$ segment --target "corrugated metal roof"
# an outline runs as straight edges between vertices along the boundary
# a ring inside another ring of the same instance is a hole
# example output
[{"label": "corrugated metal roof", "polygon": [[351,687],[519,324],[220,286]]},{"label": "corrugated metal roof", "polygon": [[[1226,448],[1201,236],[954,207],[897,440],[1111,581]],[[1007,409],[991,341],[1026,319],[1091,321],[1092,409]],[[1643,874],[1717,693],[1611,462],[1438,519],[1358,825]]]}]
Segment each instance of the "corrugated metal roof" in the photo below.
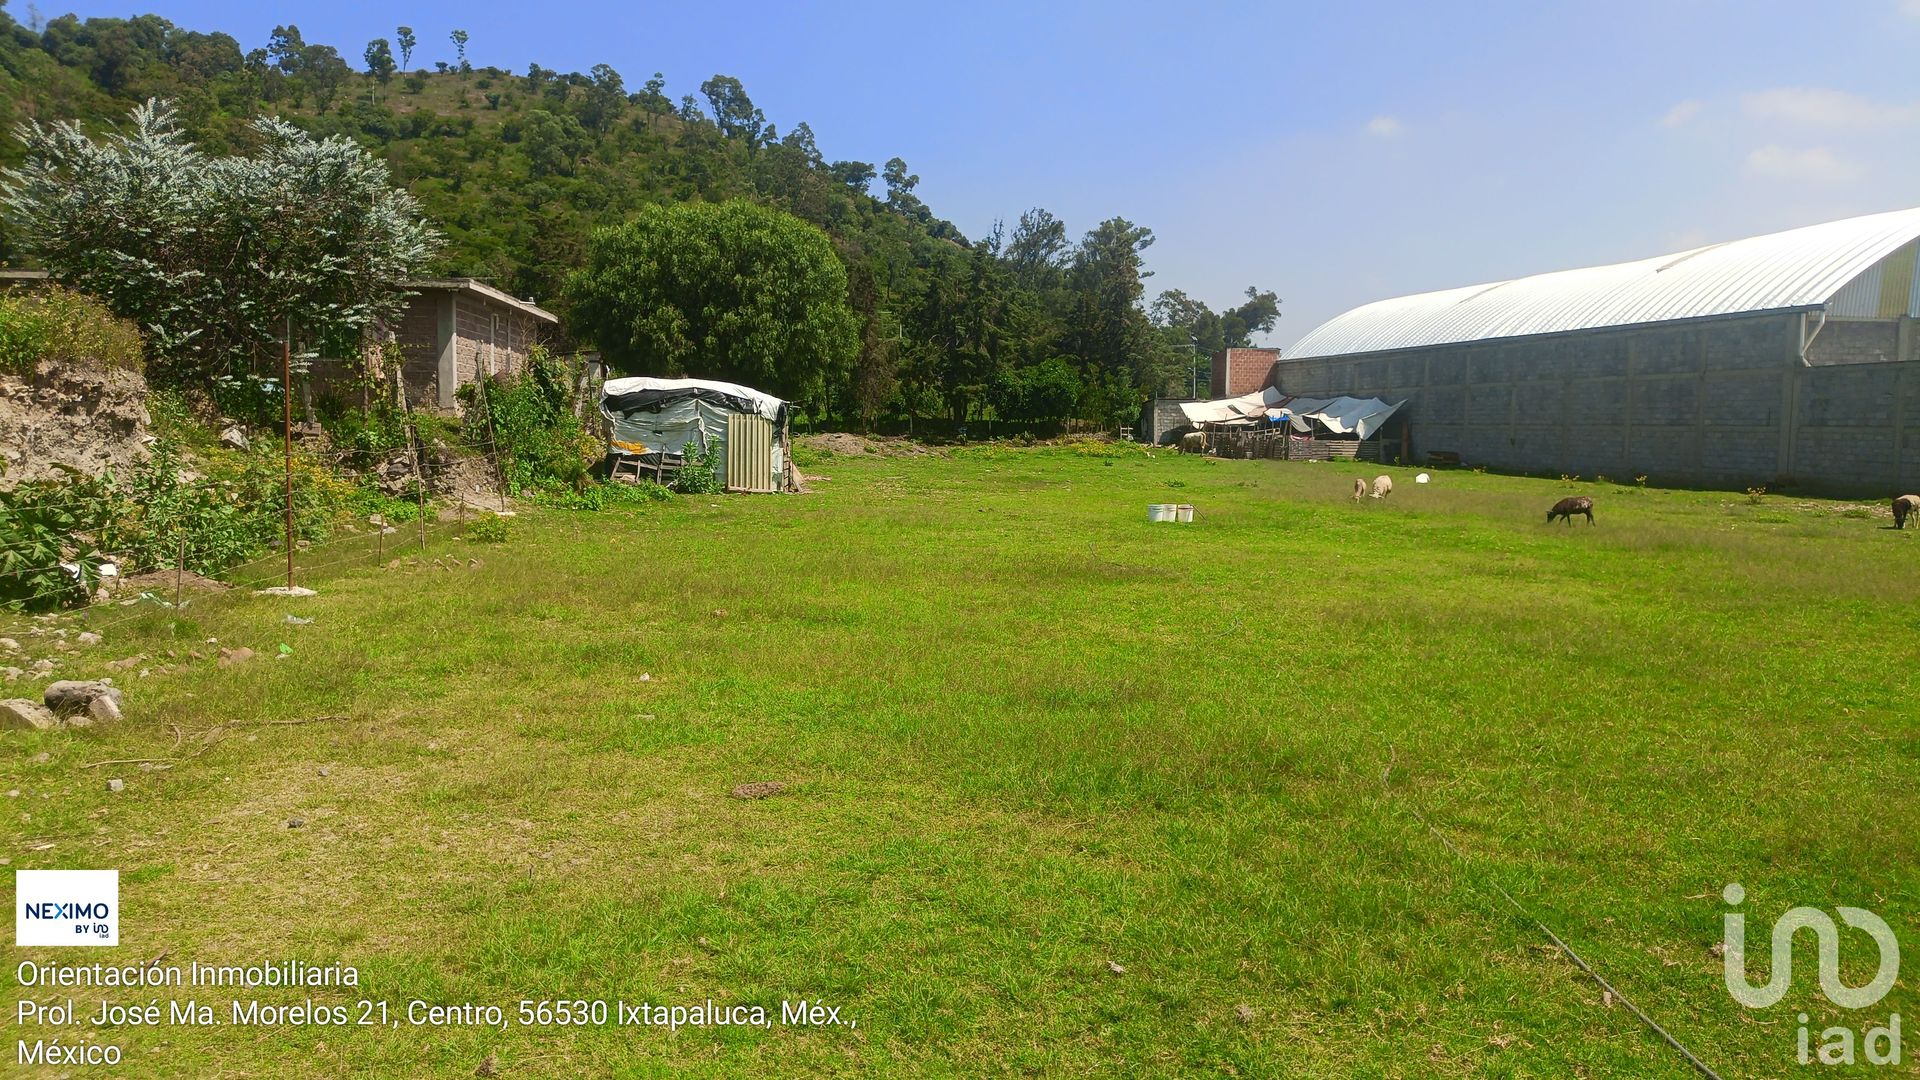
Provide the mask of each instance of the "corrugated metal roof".
[{"label": "corrugated metal roof", "polygon": [[1771,310],[1819,308],[1831,302],[1841,289],[1920,235],[1920,208],[1854,218],[1693,249],[1667,256],[1388,299],[1357,307],[1317,327],[1286,354],[1291,360]]}]

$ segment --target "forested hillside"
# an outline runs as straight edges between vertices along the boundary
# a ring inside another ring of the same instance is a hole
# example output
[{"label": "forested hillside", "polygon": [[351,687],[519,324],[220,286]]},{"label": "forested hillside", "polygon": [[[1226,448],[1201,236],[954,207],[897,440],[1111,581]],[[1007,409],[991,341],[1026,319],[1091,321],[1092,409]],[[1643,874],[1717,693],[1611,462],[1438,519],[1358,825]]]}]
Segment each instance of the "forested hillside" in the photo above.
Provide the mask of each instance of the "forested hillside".
[{"label": "forested hillside", "polygon": [[[385,160],[447,237],[439,271],[474,276],[564,309],[563,282],[582,260],[591,230],[623,221],[647,204],[741,198],[782,209],[826,231],[847,268],[849,301],[861,324],[860,357],[809,409],[859,424],[899,415],[1110,420],[1131,415],[1142,395],[1188,384],[1196,352],[1249,341],[1277,318],[1277,297],[1251,288],[1240,307],[1218,313],[1174,290],[1147,300],[1140,254],[1154,239],[1148,228],[1120,218],[1098,223],[1075,240],[1064,222],[1040,207],[984,237],[967,237],[915,195],[918,179],[905,162],[826,161],[808,124],[771,122],[737,79],[721,74],[678,96],[657,74],[634,82],[605,64],[581,75],[531,66],[520,74],[468,64],[465,30],[396,28],[393,36],[352,48],[305,42],[295,26],[275,27],[265,47],[249,50],[229,35],[183,29],[156,15],[23,24],[0,2],[0,165],[17,163],[16,123],[79,120],[96,134],[124,124],[129,106],[151,97],[174,99],[190,136],[212,151],[249,149],[254,117],[275,113],[314,135],[346,135]],[[423,70],[414,65],[421,35],[453,43],[458,60]],[[0,228],[0,260],[18,258]]]}]

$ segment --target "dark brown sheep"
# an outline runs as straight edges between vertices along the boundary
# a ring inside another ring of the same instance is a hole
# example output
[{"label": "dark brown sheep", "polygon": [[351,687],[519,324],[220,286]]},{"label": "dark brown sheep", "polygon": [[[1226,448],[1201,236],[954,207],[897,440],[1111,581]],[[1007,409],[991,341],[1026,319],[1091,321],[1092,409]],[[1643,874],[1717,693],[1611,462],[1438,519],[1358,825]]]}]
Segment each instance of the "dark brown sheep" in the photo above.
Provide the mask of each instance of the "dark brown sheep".
[{"label": "dark brown sheep", "polygon": [[1557,517],[1563,518],[1570,526],[1572,517],[1577,514],[1584,514],[1591,526],[1594,522],[1592,509],[1593,501],[1590,497],[1580,496],[1565,498],[1557,502],[1547,513],[1546,519],[1549,524]]},{"label": "dark brown sheep", "polygon": [[1920,514],[1920,495],[1907,494],[1892,499],[1892,507],[1896,528],[1903,529],[1906,520],[1910,515]]}]

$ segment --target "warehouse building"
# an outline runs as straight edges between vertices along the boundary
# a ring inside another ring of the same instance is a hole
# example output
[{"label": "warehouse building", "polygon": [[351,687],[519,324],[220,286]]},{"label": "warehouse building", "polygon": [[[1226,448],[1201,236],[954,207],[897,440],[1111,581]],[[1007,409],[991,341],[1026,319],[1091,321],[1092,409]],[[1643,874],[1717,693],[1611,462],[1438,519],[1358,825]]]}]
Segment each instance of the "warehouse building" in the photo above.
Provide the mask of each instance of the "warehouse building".
[{"label": "warehouse building", "polygon": [[1915,317],[1920,314],[1920,212],[1920,208],[1837,221],[1648,259],[1383,300],[1350,310],[1313,330],[1272,367],[1268,382],[1287,395],[1408,398],[1411,451],[1416,461],[1436,451],[1497,469],[1728,486],[1805,484],[1884,493],[1920,486],[1920,350],[1915,341]]}]

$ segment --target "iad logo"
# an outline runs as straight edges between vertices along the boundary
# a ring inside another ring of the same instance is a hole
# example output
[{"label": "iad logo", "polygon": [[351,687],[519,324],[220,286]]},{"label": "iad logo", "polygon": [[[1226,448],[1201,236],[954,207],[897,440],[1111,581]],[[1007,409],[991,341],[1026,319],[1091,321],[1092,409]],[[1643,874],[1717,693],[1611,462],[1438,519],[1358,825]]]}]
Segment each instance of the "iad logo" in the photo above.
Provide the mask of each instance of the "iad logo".
[{"label": "iad logo", "polygon": [[[1861,987],[1849,987],[1840,980],[1840,933],[1833,919],[1821,909],[1802,906],[1790,909],[1775,922],[1771,937],[1771,962],[1767,983],[1757,987],[1748,982],[1745,958],[1746,931],[1744,914],[1736,910],[1724,913],[1724,982],[1734,1000],[1756,1010],[1774,1005],[1786,995],[1792,980],[1793,935],[1811,928],[1818,944],[1818,977],[1822,993],[1837,1007],[1860,1010],[1876,1004],[1892,989],[1899,972],[1899,944],[1890,926],[1870,910],[1842,906],[1835,909],[1844,923],[1869,934],[1880,953],[1875,977]],[[1868,1028],[1859,1042],[1868,1063],[1898,1065],[1901,1060],[1900,1016],[1895,1012],[1885,1026]],[[1816,1057],[1821,1064],[1855,1064],[1855,1032],[1852,1028],[1835,1026],[1822,1031]],[[1801,1064],[1812,1064],[1814,1051],[1809,1046],[1808,1015],[1802,1012],[1799,1016],[1798,1057]],[[1729,906],[1737,909],[1745,900],[1744,888],[1736,882],[1725,887],[1722,895]]]}]

